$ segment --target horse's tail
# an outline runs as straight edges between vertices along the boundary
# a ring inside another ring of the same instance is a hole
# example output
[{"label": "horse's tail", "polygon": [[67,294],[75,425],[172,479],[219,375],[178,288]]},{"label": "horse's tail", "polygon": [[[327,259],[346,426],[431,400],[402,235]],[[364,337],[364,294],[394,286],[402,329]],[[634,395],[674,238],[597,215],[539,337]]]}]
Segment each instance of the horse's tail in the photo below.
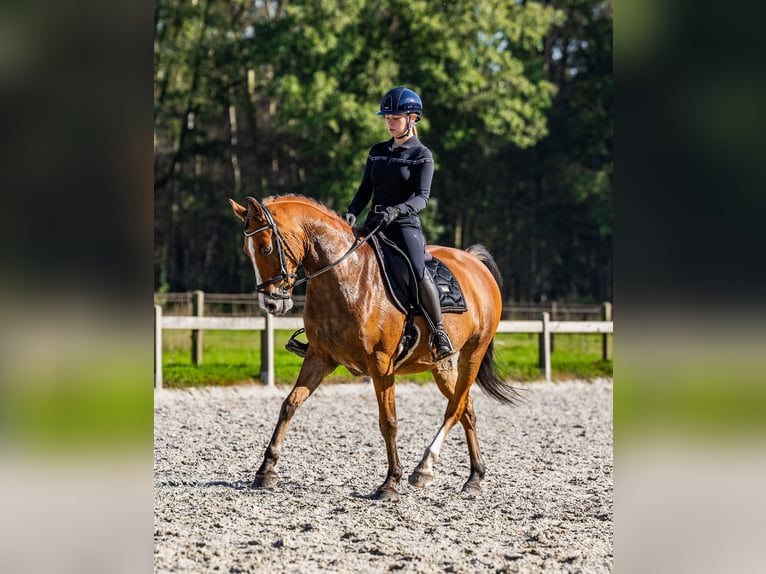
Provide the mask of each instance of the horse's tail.
[{"label": "horse's tail", "polygon": [[[514,405],[524,400],[518,390],[505,382],[500,373],[495,359],[494,342],[493,336],[482,360],[476,380],[483,391],[496,400],[502,403]],[[483,245],[476,244],[468,247],[466,251],[477,257],[488,269],[495,280],[500,290],[502,287],[502,277],[497,264],[487,249]]]},{"label": "horse's tail", "polygon": [[489,270],[498,285],[498,289],[502,290],[503,282],[499,267],[490,253],[482,244],[475,244],[466,248],[465,250],[478,258]]}]

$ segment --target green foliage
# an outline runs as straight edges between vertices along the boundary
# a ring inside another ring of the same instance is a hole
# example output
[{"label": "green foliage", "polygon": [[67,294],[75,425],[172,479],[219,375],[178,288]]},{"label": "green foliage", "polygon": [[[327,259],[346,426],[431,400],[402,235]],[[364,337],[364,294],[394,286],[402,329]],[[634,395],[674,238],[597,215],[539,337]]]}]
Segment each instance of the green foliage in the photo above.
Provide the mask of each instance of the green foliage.
[{"label": "green foliage", "polygon": [[460,246],[481,242],[496,254],[506,282],[505,299],[567,298],[611,299],[612,177],[612,83],[611,2],[580,0],[545,2],[393,0],[389,2],[308,0],[284,2],[157,0],[155,28],[155,286],[170,290],[245,291],[252,285],[252,272],[237,242],[237,226],[226,199],[289,193],[303,193],[342,213],[358,187],[369,146],[389,136],[376,112],[383,93],[395,85],[408,85],[422,95],[426,114],[419,126],[420,138],[432,149],[437,165],[430,204],[423,216],[429,242]]}]

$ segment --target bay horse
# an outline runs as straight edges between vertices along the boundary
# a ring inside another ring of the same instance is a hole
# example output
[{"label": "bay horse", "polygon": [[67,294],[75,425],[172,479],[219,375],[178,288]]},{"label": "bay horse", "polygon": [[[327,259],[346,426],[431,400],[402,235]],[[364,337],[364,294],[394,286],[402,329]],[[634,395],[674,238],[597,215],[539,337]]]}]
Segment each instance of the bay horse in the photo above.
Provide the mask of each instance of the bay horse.
[{"label": "bay horse", "polygon": [[[254,269],[259,306],[270,314],[284,314],[293,307],[292,290],[298,283],[307,283],[303,319],[308,346],[297,381],[281,406],[278,421],[252,486],[259,489],[277,484],[276,466],[289,423],[300,407],[328,375],[341,364],[354,374],[371,376],[379,407],[379,425],[387,450],[388,468],[385,480],[370,498],[396,501],[402,472],[397,449],[397,420],[395,398],[395,376],[431,371],[441,393],[448,399],[443,422],[408,480],[411,485],[424,488],[434,480],[433,468],[447,434],[459,421],[464,428],[470,459],[470,475],[462,490],[471,495],[480,494],[485,468],[477,439],[475,414],[469,391],[475,379],[488,395],[504,403],[515,404],[521,395],[497,375],[492,342],[501,317],[501,279],[498,267],[487,250],[478,244],[464,250],[428,245],[427,250],[451,269],[463,291],[468,311],[459,314],[445,313],[443,319],[457,353],[436,364],[432,358],[426,336],[419,336],[413,351],[395,363],[406,317],[388,297],[374,252],[368,243],[358,238],[351,227],[336,213],[321,204],[304,196],[286,195],[260,201],[248,196],[247,207],[229,199],[235,215],[244,222],[244,249]],[[414,323],[419,334],[429,332],[424,317],[419,316]],[[298,271],[302,267],[306,277],[299,278]]]}]

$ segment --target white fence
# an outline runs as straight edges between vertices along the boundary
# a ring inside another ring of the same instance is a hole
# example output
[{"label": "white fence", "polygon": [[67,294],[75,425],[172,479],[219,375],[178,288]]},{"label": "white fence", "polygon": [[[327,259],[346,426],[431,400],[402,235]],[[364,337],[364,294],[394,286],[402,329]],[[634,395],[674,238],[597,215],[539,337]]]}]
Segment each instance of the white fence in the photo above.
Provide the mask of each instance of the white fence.
[{"label": "white fence", "polygon": [[[269,314],[260,317],[202,316],[163,316],[161,305],[155,305],[155,362],[154,387],[161,388],[163,383],[162,368],[162,329],[193,330],[192,353],[197,363],[201,362],[201,337],[193,335],[207,329],[226,330],[261,330],[261,361],[260,378],[268,385],[274,385],[274,330],[295,330],[303,327],[302,317],[275,317]],[[602,354],[606,360],[612,357],[612,348],[613,321],[550,321],[550,313],[544,312],[540,320],[518,321],[501,320],[496,333],[516,333],[539,334],[540,368],[547,381],[551,380],[551,370],[552,334],[560,333],[573,334],[603,334]]]},{"label": "white fence", "polygon": [[[260,312],[257,295],[253,293],[217,293],[195,290],[186,292],[154,293],[154,304],[161,304],[166,315],[196,315],[198,309],[202,314],[228,316],[257,316]],[[508,320],[538,320],[542,312],[549,312],[552,320],[610,320],[612,317],[604,317],[605,307],[612,304],[608,302],[585,304],[579,303],[559,302],[554,300],[549,302],[525,303],[506,303],[503,307],[502,318]],[[305,295],[293,294],[294,307],[291,311],[291,316],[300,316],[305,302]]]}]

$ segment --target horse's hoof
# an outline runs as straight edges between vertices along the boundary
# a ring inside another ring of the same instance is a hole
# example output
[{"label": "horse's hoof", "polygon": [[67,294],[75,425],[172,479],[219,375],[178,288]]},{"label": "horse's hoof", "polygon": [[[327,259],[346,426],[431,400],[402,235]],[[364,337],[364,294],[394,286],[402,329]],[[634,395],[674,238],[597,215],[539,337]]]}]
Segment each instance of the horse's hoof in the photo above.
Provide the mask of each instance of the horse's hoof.
[{"label": "horse's hoof", "polygon": [[482,490],[480,484],[477,482],[473,482],[469,481],[465,483],[462,489],[462,494],[471,497],[482,496]]},{"label": "horse's hoof", "polygon": [[278,481],[278,475],[275,473],[271,473],[267,474],[260,474],[256,476],[252,484],[252,488],[266,488],[274,486]]},{"label": "horse's hoof", "polygon": [[390,501],[394,502],[399,501],[400,497],[399,492],[392,488],[386,488],[380,487],[373,495],[371,499],[381,501]]},{"label": "horse's hoof", "polygon": [[413,473],[408,477],[408,481],[411,485],[416,487],[423,488],[429,486],[433,482],[434,478],[434,474],[425,473],[417,471],[413,471]]}]

